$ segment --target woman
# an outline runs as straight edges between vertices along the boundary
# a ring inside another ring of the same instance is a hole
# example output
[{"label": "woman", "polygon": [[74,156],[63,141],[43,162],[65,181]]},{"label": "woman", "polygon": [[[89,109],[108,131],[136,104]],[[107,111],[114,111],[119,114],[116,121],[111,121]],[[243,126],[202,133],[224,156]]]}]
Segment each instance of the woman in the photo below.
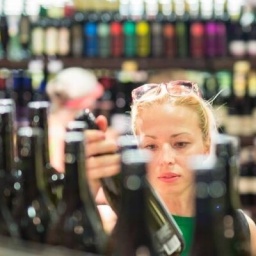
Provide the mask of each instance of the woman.
[{"label": "woman", "polygon": [[57,76],[49,81],[46,88],[47,94],[50,100],[51,104],[49,115],[49,140],[50,162],[53,167],[60,172],[64,172],[64,140],[67,124],[74,119],[80,109],[88,108],[93,109],[98,98],[100,98],[103,94],[103,86],[98,82],[97,78],[93,72],[82,68],[72,67],[63,70],[58,73]]},{"label": "woman", "polygon": [[[195,192],[193,174],[188,165],[188,160],[195,155],[207,155],[211,152],[212,136],[216,129],[213,115],[209,104],[201,98],[197,85],[187,81],[173,81],[167,84],[147,84],[137,88],[132,92],[133,102],[131,109],[131,117],[134,134],[140,136],[141,143],[141,147],[149,149],[152,153],[153,157],[148,173],[149,181],[160,195],[182,231],[187,245],[183,255],[188,255],[193,237],[193,230],[195,211],[194,200]],[[119,156],[115,154],[92,157],[92,155],[112,152],[117,150],[117,146],[110,141],[104,140],[104,131],[107,126],[106,120],[101,116],[96,119],[98,124],[103,131],[87,131],[87,138],[88,143],[87,150],[88,175],[96,190],[98,178],[115,174],[119,171]],[[256,227],[254,222],[250,218],[246,216],[250,229],[252,250],[256,255],[256,249],[255,245],[256,237]]]}]

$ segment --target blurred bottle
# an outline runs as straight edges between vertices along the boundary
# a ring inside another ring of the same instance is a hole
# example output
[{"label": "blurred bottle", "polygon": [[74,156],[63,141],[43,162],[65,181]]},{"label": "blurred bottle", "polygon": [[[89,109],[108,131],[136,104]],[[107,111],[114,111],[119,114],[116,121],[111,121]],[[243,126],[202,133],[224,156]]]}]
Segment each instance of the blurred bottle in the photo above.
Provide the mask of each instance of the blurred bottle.
[{"label": "blurred bottle", "polygon": [[48,197],[50,197],[53,203],[56,205],[59,198],[61,198],[62,188],[64,180],[64,174],[59,172],[52,167],[50,163],[49,150],[49,146],[48,123],[48,114],[50,103],[46,101],[34,101],[28,103],[28,118],[30,126],[36,128],[41,128],[43,132],[43,154],[44,176]]},{"label": "blurred bottle", "polygon": [[[238,191],[238,166],[237,155],[239,148],[237,138],[219,134],[215,139],[215,157],[207,160],[201,157],[194,168],[196,176],[196,224],[195,235],[191,255],[221,255],[225,256],[232,255],[250,255],[250,233],[247,221],[242,211],[240,209],[240,203]],[[206,240],[205,231],[208,235]]]},{"label": "blurred bottle", "polygon": [[177,52],[177,57],[181,58],[185,58],[189,56],[189,39],[188,20],[189,16],[186,8],[185,1],[175,0],[175,14],[176,20],[175,25]]},{"label": "blurred bottle", "polygon": [[104,231],[100,216],[91,193],[87,182],[84,155],[85,157],[84,137],[83,132],[72,131],[67,131],[65,139],[65,178],[62,198],[59,202],[57,207],[58,217],[55,222],[53,222],[47,236],[47,243],[54,245],[59,245],[73,249],[80,250],[90,253],[104,254],[106,249],[106,241],[107,237]]},{"label": "blurred bottle", "polygon": [[46,182],[44,178],[43,151],[43,133],[41,128],[22,127],[17,130],[17,142],[18,158],[20,159],[19,168],[22,174],[22,193],[19,193],[17,203],[13,209],[12,214],[19,227],[22,239],[43,243],[45,242],[48,228],[50,224],[56,216],[55,208],[47,194]]},{"label": "blurred bottle", "polygon": [[214,108],[216,109],[216,113],[218,125],[219,132],[221,133],[225,133],[226,131],[226,124],[228,120],[228,110],[229,108],[228,103],[230,99],[232,90],[232,75],[230,71],[224,70],[216,72],[215,75],[217,80],[218,86],[218,90],[217,96],[218,100],[217,100],[219,107],[220,108]]},{"label": "blurred bottle", "polygon": [[100,114],[105,116],[109,122],[113,112],[115,95],[115,89],[116,81],[113,74],[112,75],[111,71],[105,70],[100,70],[98,76],[98,80],[102,85],[104,89],[104,92],[102,96],[98,99],[97,98],[96,106],[94,110],[95,115],[100,115]]},{"label": "blurred bottle", "polygon": [[65,5],[64,10],[64,14],[59,23],[58,39],[57,48],[57,55],[61,57],[69,57],[71,54],[71,36],[72,18],[74,14],[74,9],[72,5]]},{"label": "blurred bottle", "polygon": [[83,30],[84,14],[81,12],[76,12],[73,17],[71,21],[70,33],[71,39],[71,53],[72,57],[82,57],[83,55],[83,49],[84,45],[83,38]]},{"label": "blurred bottle", "polygon": [[99,44],[98,40],[97,29],[97,25],[98,17],[96,13],[95,14],[94,16],[92,13],[84,23],[83,32],[84,38],[84,42],[83,55],[89,57],[97,57],[99,54],[98,49],[99,51],[98,44]]},{"label": "blurred bottle", "polygon": [[5,13],[5,8],[4,10],[5,4],[5,0],[2,1],[2,6],[0,18],[0,46],[1,51],[0,54],[0,58],[6,58],[7,56],[7,49],[9,41],[10,36],[9,35],[9,26],[6,14]]},{"label": "blurred bottle", "polygon": [[15,110],[11,104],[2,103],[0,100],[0,113],[1,123],[0,127],[1,155],[1,165],[0,169],[2,174],[0,179],[1,181],[1,188],[2,192],[1,195],[1,199],[8,208],[11,211],[15,202],[15,198],[20,191],[20,188],[17,182],[17,186],[15,186],[16,182],[18,181],[20,177],[17,168],[15,158],[16,158],[15,145],[15,134],[16,130],[15,129],[14,112]]},{"label": "blurred bottle", "polygon": [[136,30],[136,26],[135,21],[130,20],[126,20],[123,22],[124,40],[124,56],[129,58],[130,57],[135,57],[136,55],[136,47],[137,43]]},{"label": "blurred bottle", "polygon": [[232,33],[228,33],[229,37],[228,41],[229,41],[228,47],[230,55],[234,57],[244,57],[246,54],[246,46],[245,33],[244,33],[242,25],[241,25],[239,17],[235,17],[233,18],[231,17],[229,25],[229,31],[232,31]]},{"label": "blurred bottle", "polygon": [[124,33],[122,24],[120,20],[115,20],[110,23],[111,47],[111,56],[116,57],[122,57],[124,53]]},{"label": "blurred bottle", "polygon": [[[54,18],[46,17],[45,20],[46,23],[45,28],[45,39],[44,52],[46,56],[52,57],[56,57],[56,56],[58,52],[58,46],[59,30],[60,20],[56,18]],[[62,42],[63,44],[66,42]]]},{"label": "blurred bottle", "polygon": [[177,41],[176,34],[175,23],[174,22],[175,18],[173,13],[169,14],[171,15],[165,15],[165,17],[163,23],[163,40],[164,56],[166,56],[168,58],[174,58],[176,55],[177,57]]},{"label": "blurred bottle", "polygon": [[138,57],[148,57],[151,53],[151,30],[148,21],[144,21],[140,20],[136,22],[136,47],[137,51],[136,53]]},{"label": "blurred bottle", "polygon": [[198,6],[194,12],[195,7],[189,9],[190,21],[189,31],[190,43],[190,56],[193,58],[204,58],[205,56],[205,50],[204,46],[205,40],[205,26],[201,13],[201,4],[202,3],[198,2]]},{"label": "blurred bottle", "polygon": [[9,88],[10,86],[9,87],[8,83],[10,79],[11,71],[8,69],[3,68],[1,69],[0,70],[0,99],[4,99],[12,97],[11,96],[11,88]]},{"label": "blurred bottle", "polygon": [[23,2],[23,9],[20,17],[19,24],[18,35],[19,33],[19,39],[22,49],[23,53],[22,55],[24,59],[26,59],[30,57],[30,51],[29,47],[30,41],[30,36],[31,22],[29,17],[27,13],[26,14],[27,1],[25,0]]},{"label": "blurred bottle", "polygon": [[255,10],[255,6],[248,15],[249,24],[248,31],[247,51],[247,55],[250,57],[254,57],[256,56],[256,52],[255,48],[256,44],[256,21]]},{"label": "blurred bottle", "polygon": [[101,14],[101,18],[97,25],[97,29],[98,47],[98,53],[99,57],[103,58],[108,57],[111,55],[111,40],[110,23],[111,17],[108,12]]},{"label": "blurred bottle", "polygon": [[150,22],[151,30],[151,53],[152,57],[162,57],[164,52],[163,28],[162,17],[163,16],[157,15],[155,18],[155,20]]},{"label": "blurred bottle", "polygon": [[238,181],[238,187],[240,198],[241,204],[243,208],[243,209],[248,210],[250,211],[252,206],[253,206],[253,190],[254,186],[253,182],[252,182],[254,178],[253,175],[253,171],[255,167],[254,156],[253,157],[254,151],[252,146],[249,147],[245,147],[240,150],[239,165],[240,163],[240,173]]},{"label": "blurred bottle", "polygon": [[111,242],[112,255],[120,255],[124,256],[137,255],[159,255],[156,251],[155,245],[150,233],[149,226],[147,222],[147,184],[146,179],[147,165],[149,157],[146,151],[138,150],[123,150],[121,156],[121,171],[120,188],[122,196],[120,204],[120,209],[117,221],[113,231],[112,231],[110,240]]},{"label": "blurred bottle", "polygon": [[32,56],[37,58],[41,58],[44,56],[45,52],[44,53],[45,47],[45,42],[46,40],[45,31],[47,23],[47,9],[42,5],[40,5],[39,15],[36,20],[32,23],[31,32],[31,40],[30,44],[31,52]]}]

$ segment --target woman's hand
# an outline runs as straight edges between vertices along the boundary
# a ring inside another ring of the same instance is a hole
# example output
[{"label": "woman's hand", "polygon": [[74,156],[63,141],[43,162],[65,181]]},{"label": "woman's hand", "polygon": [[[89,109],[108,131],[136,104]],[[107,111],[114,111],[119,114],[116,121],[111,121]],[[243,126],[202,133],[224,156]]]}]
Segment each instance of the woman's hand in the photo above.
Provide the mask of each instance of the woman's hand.
[{"label": "woman's hand", "polygon": [[120,156],[117,152],[118,148],[116,141],[116,136],[111,133],[111,137],[107,129],[107,121],[104,116],[100,116],[96,118],[97,124],[101,130],[88,130],[85,132],[86,142],[86,154],[87,176],[91,190],[95,198],[100,187],[100,178],[107,177],[117,174],[120,170]]}]

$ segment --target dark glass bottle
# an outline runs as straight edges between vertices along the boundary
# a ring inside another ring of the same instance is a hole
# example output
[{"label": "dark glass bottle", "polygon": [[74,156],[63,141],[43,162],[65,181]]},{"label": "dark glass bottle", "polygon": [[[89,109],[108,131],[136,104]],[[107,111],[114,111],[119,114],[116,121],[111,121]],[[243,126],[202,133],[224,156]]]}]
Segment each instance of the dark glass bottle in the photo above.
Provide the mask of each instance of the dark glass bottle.
[{"label": "dark glass bottle", "polygon": [[152,35],[151,42],[151,53],[153,57],[162,57],[163,55],[164,48],[163,31],[162,16],[158,15],[157,15],[155,21],[151,22],[150,27],[151,25],[151,37]]},{"label": "dark glass bottle", "polygon": [[137,41],[136,32],[136,26],[135,21],[129,20],[125,20],[123,23],[124,42],[124,56],[127,57],[135,57],[136,55],[136,39]]},{"label": "dark glass bottle", "polygon": [[[177,52],[177,57],[181,58],[185,58],[189,56],[189,37],[188,14],[185,9],[186,8],[181,8],[178,12],[178,10],[175,10],[176,19],[175,26],[176,37],[177,43],[176,42],[177,48],[176,47]],[[178,8],[178,6],[176,3],[176,8]],[[184,1],[182,1],[183,3],[184,5]]]},{"label": "dark glass bottle", "polygon": [[151,29],[148,21],[138,20],[140,21],[137,21],[135,26],[136,40],[136,47],[137,51],[136,53],[138,57],[149,57],[151,53]]},{"label": "dark glass bottle", "polygon": [[240,166],[240,173],[238,182],[238,186],[241,204],[243,208],[244,209],[251,210],[251,206],[253,205],[253,189],[252,182],[254,178],[253,176],[253,172],[255,164],[254,159],[254,151],[252,146],[250,147],[246,147],[240,150],[240,156],[239,160]]},{"label": "dark glass bottle", "polygon": [[83,132],[71,131],[67,131],[65,141],[65,178],[62,198],[59,202],[57,207],[58,217],[56,221],[52,225],[49,231],[47,241],[50,244],[55,245],[59,245],[73,249],[94,253],[105,253],[107,237],[106,233],[104,231],[100,216],[93,198],[90,192],[86,177],[85,158],[84,136]]},{"label": "dark glass bottle", "polygon": [[99,50],[98,46],[99,42],[97,34],[98,16],[96,13],[91,13],[88,17],[86,21],[84,22],[83,31],[83,43],[84,41],[83,55],[89,57],[97,57],[99,54]]},{"label": "dark glass bottle", "polygon": [[110,24],[109,25],[111,17],[108,12],[101,14],[101,18],[97,25],[97,29],[98,47],[98,56],[102,58],[109,57],[110,57],[111,53],[111,43]]},{"label": "dark glass bottle", "polygon": [[[243,214],[239,209],[240,204],[237,185],[238,171],[237,153],[238,149],[237,138],[224,135],[218,135],[215,139],[215,157],[207,161],[205,159],[200,158],[195,168],[196,194],[196,225],[194,238],[194,242],[192,248],[191,255],[218,255],[222,256],[245,255],[250,255],[250,238],[248,224]],[[207,238],[205,235],[207,231]]]},{"label": "dark glass bottle", "polygon": [[46,236],[49,225],[56,216],[55,208],[47,194],[46,182],[44,178],[43,151],[43,133],[41,128],[22,127],[17,130],[17,144],[18,156],[20,160],[19,165],[19,169],[22,174],[22,193],[20,193],[17,199],[17,203],[13,209],[12,212],[14,219],[18,224],[22,239],[43,243],[46,241]]},{"label": "dark glass bottle", "polygon": [[199,7],[197,12],[195,13],[190,13],[190,23],[189,30],[190,42],[189,40],[190,56],[193,58],[204,58],[205,56],[205,51],[204,47],[205,39],[205,25],[201,16],[201,12],[200,3],[198,3]]},{"label": "dark glass bottle", "polygon": [[1,101],[0,104],[0,159],[0,220],[0,235],[5,236],[9,236],[13,238],[19,238],[19,232],[17,224],[14,221],[12,217],[11,212],[13,204],[13,200],[15,195],[14,187],[15,179],[15,174],[14,151],[14,146],[13,119],[12,110],[11,106],[5,105],[1,105]]},{"label": "dark glass bottle", "polygon": [[2,53],[0,57],[5,58],[7,57],[7,50],[10,37],[9,34],[9,28],[7,17],[4,12],[5,0],[3,0],[2,3],[2,11],[0,17],[0,42],[1,46],[0,48],[2,48]]},{"label": "dark glass bottle", "polygon": [[25,59],[29,58],[30,54],[29,43],[30,45],[30,36],[31,22],[29,17],[26,12],[27,1],[24,0],[23,3],[23,9],[22,13],[20,17],[19,26],[19,32],[18,30],[20,44],[22,48],[22,58]]},{"label": "dark glass bottle", "polygon": [[13,110],[12,106],[8,105],[1,105],[0,101],[0,117],[1,121],[0,128],[1,153],[1,167],[0,167],[2,174],[0,179],[1,183],[2,192],[0,196],[1,196],[9,210],[12,210],[15,198],[19,192],[20,188],[16,182],[20,177],[18,172],[16,168],[14,138],[15,140],[15,125],[13,115]]},{"label": "dark glass bottle", "polygon": [[135,149],[130,150],[124,150],[121,155],[122,158],[120,186],[122,197],[120,204],[120,209],[116,225],[115,226],[110,238],[112,250],[112,255],[122,256],[139,255],[147,255],[149,256],[158,255],[155,248],[153,240],[150,234],[149,226],[147,220],[148,209],[147,200],[147,188],[146,175],[148,159],[147,152]]},{"label": "dark glass bottle", "polygon": [[[158,195],[148,183],[147,186],[147,197],[148,221],[149,229],[154,240],[157,251],[162,255],[174,255],[181,252],[184,247],[184,241],[181,232],[175,222],[173,218],[162,201]],[[122,198],[121,181],[121,174],[116,175],[111,177],[101,179],[101,183],[105,194],[110,204],[113,209],[119,217],[120,212],[120,207]],[[136,149],[138,146],[139,139],[131,135],[120,136],[119,142],[120,152],[130,149]],[[94,121],[95,119],[94,115],[88,110],[84,110],[80,115],[80,119],[87,123],[89,129],[98,129]]]},{"label": "dark glass bottle", "polygon": [[72,20],[71,21],[71,26],[70,30],[71,36],[71,56],[74,57],[82,57],[83,55],[83,49],[84,45],[83,38],[83,23],[85,18],[83,13],[81,12],[76,12],[74,15]]},{"label": "dark glass bottle", "polygon": [[31,127],[35,127],[43,129],[43,154],[44,174],[44,178],[46,182],[47,189],[48,195],[51,199],[54,204],[56,204],[58,199],[61,197],[61,192],[64,178],[64,174],[59,172],[52,167],[50,163],[49,154],[49,146],[48,123],[48,114],[50,103],[47,101],[33,101],[28,104],[28,109],[29,115],[28,113],[29,124]]},{"label": "dark glass bottle", "polygon": [[111,47],[110,46],[111,51],[111,56],[116,57],[122,57],[124,53],[124,34],[122,25],[121,20],[115,20],[110,23]]},{"label": "dark glass bottle", "polygon": [[172,18],[173,18],[173,15],[169,15],[171,16],[165,16],[165,20],[163,24],[163,40],[164,56],[166,56],[168,58],[175,58],[177,55],[177,46],[176,31],[174,21]]}]

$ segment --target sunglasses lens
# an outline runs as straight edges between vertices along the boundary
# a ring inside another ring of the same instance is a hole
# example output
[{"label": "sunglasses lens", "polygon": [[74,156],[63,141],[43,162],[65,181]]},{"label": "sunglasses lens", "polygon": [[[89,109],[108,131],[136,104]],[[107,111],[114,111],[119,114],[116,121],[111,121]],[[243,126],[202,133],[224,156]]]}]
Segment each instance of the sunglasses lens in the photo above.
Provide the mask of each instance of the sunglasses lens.
[{"label": "sunglasses lens", "polygon": [[168,86],[167,84],[167,89],[170,94],[172,95],[181,96],[186,95],[191,93],[192,89],[192,87],[190,86],[184,85],[180,85],[176,84],[178,85],[172,85]]},{"label": "sunglasses lens", "polygon": [[132,91],[132,96],[133,100],[137,100],[141,98],[143,96],[153,96],[158,95],[163,87],[163,85],[167,87],[166,88],[169,94],[175,96],[184,96],[190,94],[191,92],[195,92],[198,96],[199,93],[197,87],[197,85],[192,83],[188,81],[176,80],[178,81],[172,81],[167,84],[146,84],[141,86],[137,88]]}]

